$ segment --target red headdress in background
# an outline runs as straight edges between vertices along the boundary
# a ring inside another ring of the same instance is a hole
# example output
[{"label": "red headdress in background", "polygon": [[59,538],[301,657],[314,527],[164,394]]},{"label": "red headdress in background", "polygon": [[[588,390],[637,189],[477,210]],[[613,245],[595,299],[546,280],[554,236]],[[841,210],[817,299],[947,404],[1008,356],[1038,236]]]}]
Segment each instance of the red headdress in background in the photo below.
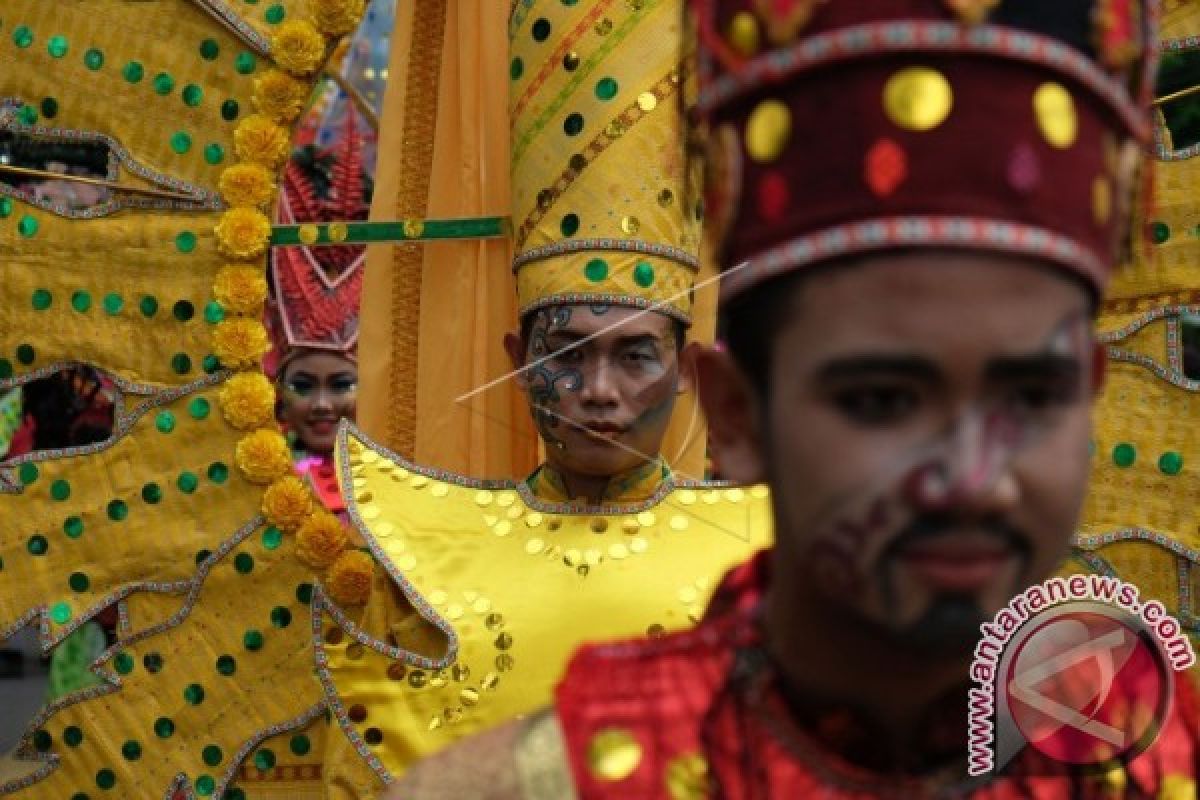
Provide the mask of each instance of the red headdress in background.
[{"label": "red headdress in background", "polygon": [[[330,351],[356,360],[359,310],[366,245],[300,245],[273,248],[271,262],[271,292],[267,323],[275,345],[266,363],[268,374],[277,374],[291,357],[308,350]],[[358,130],[354,113],[346,113],[343,134],[330,148],[320,149],[310,144],[295,152],[285,168],[277,214],[279,224],[318,224],[366,219],[369,208],[367,180],[362,168],[363,139]],[[330,225],[330,235],[336,238],[337,227]]]}]

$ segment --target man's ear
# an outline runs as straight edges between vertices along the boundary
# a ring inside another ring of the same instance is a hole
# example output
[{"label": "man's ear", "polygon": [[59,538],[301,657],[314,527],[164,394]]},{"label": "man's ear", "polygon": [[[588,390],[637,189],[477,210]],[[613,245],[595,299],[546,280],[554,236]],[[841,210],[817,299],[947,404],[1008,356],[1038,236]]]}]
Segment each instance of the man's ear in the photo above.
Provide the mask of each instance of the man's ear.
[{"label": "man's ear", "polygon": [[1091,387],[1089,387],[1093,397],[1097,397],[1103,389],[1106,380],[1108,359],[1107,354],[1107,346],[1099,342],[1094,342],[1092,354]]},{"label": "man's ear", "polygon": [[524,392],[528,387],[527,372],[523,369],[525,365],[525,343],[516,331],[505,334],[503,341],[504,348],[510,358],[515,374],[515,380],[519,388]]},{"label": "man's ear", "polygon": [[681,350],[678,357],[679,365],[679,380],[677,386],[676,394],[680,395],[695,391],[697,386],[697,360],[704,347],[699,342],[689,342]]},{"label": "man's ear", "polygon": [[698,395],[708,424],[713,460],[719,467],[721,477],[742,484],[760,483],[766,479],[763,432],[765,423],[760,410],[763,405],[746,377],[728,352],[698,345],[693,358],[696,370]]}]

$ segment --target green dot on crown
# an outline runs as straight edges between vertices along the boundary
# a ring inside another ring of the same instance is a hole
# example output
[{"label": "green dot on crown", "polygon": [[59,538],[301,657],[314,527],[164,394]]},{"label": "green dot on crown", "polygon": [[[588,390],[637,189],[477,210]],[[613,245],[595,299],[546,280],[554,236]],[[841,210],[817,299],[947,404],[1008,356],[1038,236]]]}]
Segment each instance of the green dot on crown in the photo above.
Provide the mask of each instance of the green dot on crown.
[{"label": "green dot on crown", "polygon": [[636,283],[643,288],[648,288],[654,283],[655,277],[655,271],[652,264],[646,261],[642,261],[637,264],[634,270],[633,276]]},{"label": "green dot on crown", "polygon": [[584,268],[585,277],[592,282],[599,282],[603,281],[608,277],[609,271],[608,263],[603,259],[595,258],[588,261]]},{"label": "green dot on crown", "polygon": [[1129,443],[1119,443],[1113,448],[1112,455],[1113,462],[1117,467],[1124,468],[1128,468],[1134,464],[1137,456],[1135,447]]},{"label": "green dot on crown", "polygon": [[100,770],[96,774],[96,785],[100,788],[106,790],[112,789],[117,782],[115,774],[111,769],[105,768]]}]

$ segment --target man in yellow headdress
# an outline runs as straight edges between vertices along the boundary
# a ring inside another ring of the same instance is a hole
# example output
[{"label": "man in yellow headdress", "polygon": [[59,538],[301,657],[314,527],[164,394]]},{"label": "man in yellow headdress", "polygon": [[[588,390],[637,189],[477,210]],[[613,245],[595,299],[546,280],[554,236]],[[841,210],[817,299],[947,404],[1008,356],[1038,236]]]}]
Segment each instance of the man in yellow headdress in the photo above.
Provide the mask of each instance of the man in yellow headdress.
[{"label": "man in yellow headdress", "polygon": [[[337,457],[349,511],[374,556],[404,596],[379,584],[361,621],[328,601],[317,664],[338,723],[365,762],[386,782],[428,752],[544,704],[569,654],[581,641],[674,630],[693,624],[723,571],[768,542],[765,490],[722,486],[676,476],[660,453],[677,395],[687,383],[683,358],[699,261],[699,179],[689,172],[683,110],[688,80],[680,2],[517,7],[510,22],[512,208],[519,325],[504,341],[546,452],[545,462],[524,480],[479,480],[415,465],[346,425]],[[363,796],[372,780],[336,740],[325,762],[331,796]]]}]

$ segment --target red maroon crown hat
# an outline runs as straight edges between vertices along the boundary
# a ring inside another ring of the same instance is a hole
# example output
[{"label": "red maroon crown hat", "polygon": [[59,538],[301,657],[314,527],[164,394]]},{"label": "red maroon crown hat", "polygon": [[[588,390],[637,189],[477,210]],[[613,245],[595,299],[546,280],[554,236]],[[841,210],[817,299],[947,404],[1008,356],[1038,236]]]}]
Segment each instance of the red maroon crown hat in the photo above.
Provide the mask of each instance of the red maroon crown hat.
[{"label": "red maroon crown hat", "polygon": [[721,293],[725,300],[774,276],[844,256],[911,246],[980,249],[1029,256],[1067,268],[1102,294],[1127,225],[1122,213],[1133,176],[1126,153],[1147,138],[1156,31],[1151,9],[1136,0],[694,0],[700,33],[701,95],[698,112],[710,135],[708,220],[726,266]]}]

